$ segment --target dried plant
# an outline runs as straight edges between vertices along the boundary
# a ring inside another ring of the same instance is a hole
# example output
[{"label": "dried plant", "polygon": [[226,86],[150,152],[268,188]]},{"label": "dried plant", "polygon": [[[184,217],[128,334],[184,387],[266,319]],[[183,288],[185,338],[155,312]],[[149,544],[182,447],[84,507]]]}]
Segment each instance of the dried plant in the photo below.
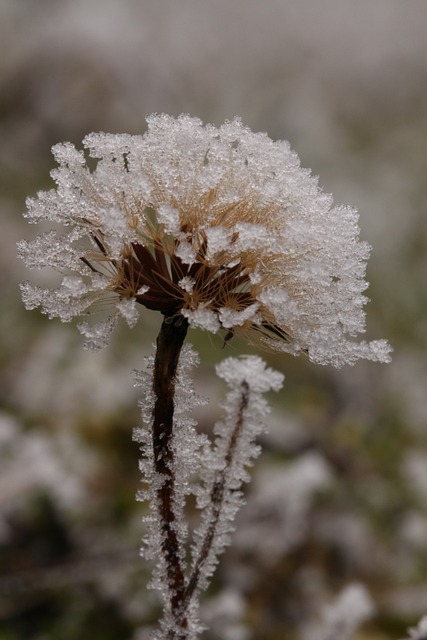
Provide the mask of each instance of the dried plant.
[{"label": "dried plant", "polygon": [[[241,484],[249,479],[246,469],[260,451],[255,443],[268,408],[262,394],[281,387],[283,376],[271,370],[257,357],[227,359],[216,371],[231,387],[224,405],[225,417],[216,427],[214,442],[197,432],[190,411],[197,401],[188,371],[198,360],[191,348],[184,345],[189,326],[213,333],[222,332],[225,345],[238,333],[260,346],[294,354],[304,353],[314,362],[339,367],[362,358],[385,362],[391,358],[387,341],[357,342],[356,335],[364,331],[365,267],[370,247],[359,240],[358,215],[352,208],[333,206],[332,197],[322,192],[286,142],[275,142],[244,127],[237,118],[216,129],[188,116],[155,115],[148,118],[148,130],[144,136],[90,134],[83,142],[96,166],[70,144],[56,145],[53,152],[60,167],[51,173],[58,187],[27,202],[30,223],[45,219],[66,226],[63,236],[56,229],[19,244],[19,252],[29,267],[52,267],[63,274],[60,285],[51,291],[23,283],[22,294],[28,309],[41,306],[43,312],[67,322],[79,315],[105,311],[109,317],[94,325],[83,321],[79,326],[88,348],[105,347],[120,316],[134,327],[141,307],[161,312],[163,317],[154,357],[136,379],[143,389],[142,412],[145,426],[134,433],[143,451],[141,466],[146,487],[138,496],[150,502],[144,553],[156,561],[152,585],[162,592],[165,612],[154,638],[193,639],[199,636],[198,595],[206,588],[220,553],[229,541],[235,515],[242,502]],[[192,540],[183,511],[189,494],[195,494],[201,518]]]}]

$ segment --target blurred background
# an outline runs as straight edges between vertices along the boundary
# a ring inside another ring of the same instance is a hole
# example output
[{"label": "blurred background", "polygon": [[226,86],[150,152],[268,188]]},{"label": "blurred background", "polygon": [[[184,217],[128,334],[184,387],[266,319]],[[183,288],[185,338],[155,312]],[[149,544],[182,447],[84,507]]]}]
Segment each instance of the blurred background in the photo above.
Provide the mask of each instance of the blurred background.
[{"label": "blurred background", "polygon": [[[150,568],[138,556],[145,507],[133,498],[139,486],[138,451],[131,434],[140,421],[130,370],[144,367],[144,356],[151,352],[160,318],[146,314],[134,331],[120,330],[109,349],[97,354],[85,352],[76,328],[24,310],[19,293],[20,280],[49,285],[50,274],[30,272],[16,259],[16,241],[36,233],[22,217],[26,196],[51,187],[52,144],[68,140],[79,146],[83,136],[90,131],[144,133],[145,116],[153,112],[188,113],[216,125],[238,114],[251,129],[265,131],[273,138],[287,139],[337,203],[348,203],[360,208],[361,237],[374,246],[369,268],[368,338],[388,338],[396,349],[391,366],[360,362],[339,372],[288,356],[266,356],[270,364],[287,375],[283,391],[275,397],[263,454],[257,462],[232,547],[225,555],[204,604],[205,640],[274,640],[322,638],[325,614],[346,587],[362,583],[365,612],[357,637],[368,639],[400,638],[427,610],[427,286],[427,3],[423,0],[263,0],[0,0],[0,290],[0,640],[145,640],[160,611],[156,593],[145,590]],[[214,364],[227,355],[249,350],[236,342],[224,353],[220,342],[194,331],[190,338],[202,357],[197,379],[199,392],[210,397],[210,407],[199,415],[200,428],[211,429],[223,391],[214,377]]]}]

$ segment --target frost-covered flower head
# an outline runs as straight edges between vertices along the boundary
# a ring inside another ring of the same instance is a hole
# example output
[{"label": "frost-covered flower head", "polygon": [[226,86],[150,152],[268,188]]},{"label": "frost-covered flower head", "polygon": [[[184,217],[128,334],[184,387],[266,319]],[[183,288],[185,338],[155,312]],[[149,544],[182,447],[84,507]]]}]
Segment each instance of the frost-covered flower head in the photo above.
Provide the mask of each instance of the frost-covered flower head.
[{"label": "frost-covered flower head", "polygon": [[136,323],[140,306],[159,311],[173,322],[186,319],[190,325],[214,332],[222,330],[226,342],[238,331],[250,340],[257,338],[267,346],[296,354],[305,351],[314,362],[339,366],[363,358],[388,361],[390,348],[384,340],[358,343],[353,339],[364,330],[365,266],[370,246],[358,240],[358,215],[352,208],[333,206],[332,197],[322,192],[308,170],[300,168],[299,159],[286,142],[274,142],[265,134],[252,132],[236,119],[217,128],[185,115],[176,119],[163,114],[148,117],[148,130],[143,136],[91,133],[82,142],[92,160],[68,142],[52,148],[59,167],[51,173],[58,187],[28,200],[28,217],[32,223],[45,219],[64,225],[67,231],[61,236],[55,229],[19,246],[19,251],[29,267],[52,267],[65,274],[58,289],[48,290],[22,284],[23,297],[28,308],[40,307],[51,317],[59,316],[63,321],[107,307],[112,311],[107,321],[92,326],[85,322],[79,325],[89,347],[105,345],[120,314],[132,326]]}]

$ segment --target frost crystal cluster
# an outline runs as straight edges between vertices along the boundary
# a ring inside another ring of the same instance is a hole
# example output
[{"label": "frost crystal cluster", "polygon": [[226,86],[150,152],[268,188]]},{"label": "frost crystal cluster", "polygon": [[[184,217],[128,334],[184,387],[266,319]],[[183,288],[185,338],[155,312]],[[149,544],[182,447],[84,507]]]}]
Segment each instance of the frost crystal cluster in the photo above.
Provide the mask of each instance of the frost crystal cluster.
[{"label": "frost crystal cluster", "polygon": [[27,308],[41,307],[46,314],[68,322],[74,317],[108,308],[109,318],[93,325],[83,321],[79,326],[90,348],[104,347],[120,315],[131,327],[136,323],[141,305],[174,319],[182,315],[191,326],[222,333],[226,342],[238,333],[272,348],[296,354],[305,352],[313,362],[338,366],[364,358],[387,362],[390,348],[384,340],[357,343],[357,335],[365,330],[365,265],[370,248],[358,239],[358,214],[351,208],[333,205],[332,197],[322,192],[308,170],[300,168],[299,159],[286,142],[274,142],[265,134],[252,132],[236,119],[217,128],[185,115],[176,119],[164,114],[148,117],[148,130],[143,136],[92,133],[83,140],[86,153],[67,143],[54,146],[53,152],[59,167],[51,173],[58,187],[28,200],[28,219],[36,223],[46,219],[66,228],[62,233],[56,228],[18,245],[20,253],[29,267],[52,267],[64,275],[58,288],[52,291],[23,283],[22,292]]},{"label": "frost crystal cluster", "polygon": [[[143,455],[140,466],[144,479],[144,487],[138,494],[138,499],[149,502],[150,510],[144,520],[147,533],[143,542],[142,554],[155,562],[153,578],[150,586],[159,590],[164,598],[164,616],[160,623],[161,635],[154,635],[153,640],[168,638],[186,638],[194,640],[202,629],[198,619],[198,598],[200,592],[206,589],[218,562],[218,557],[229,543],[236,513],[244,502],[242,483],[249,481],[248,468],[261,451],[255,441],[264,428],[264,419],[270,408],[262,395],[271,390],[277,391],[282,387],[283,375],[267,367],[259,357],[228,358],[217,367],[217,373],[230,387],[223,406],[225,417],[215,426],[213,443],[206,435],[197,432],[195,423],[188,417],[190,410],[203,401],[195,395],[189,372],[199,360],[189,344],[183,348],[175,382],[176,394],[173,435],[168,447],[170,453],[168,471],[174,482],[173,497],[168,505],[169,515],[165,522],[163,492],[168,481],[153,463],[156,445],[151,435],[155,430],[153,419],[154,399],[150,387],[154,359],[148,359],[146,372],[136,372],[136,384],[144,389],[144,398],[141,405],[144,422],[150,427],[136,430],[133,437],[140,444]],[[195,495],[197,508],[201,511],[200,524],[190,536],[184,512],[186,499],[190,494]],[[176,546],[172,563],[172,540]]]}]

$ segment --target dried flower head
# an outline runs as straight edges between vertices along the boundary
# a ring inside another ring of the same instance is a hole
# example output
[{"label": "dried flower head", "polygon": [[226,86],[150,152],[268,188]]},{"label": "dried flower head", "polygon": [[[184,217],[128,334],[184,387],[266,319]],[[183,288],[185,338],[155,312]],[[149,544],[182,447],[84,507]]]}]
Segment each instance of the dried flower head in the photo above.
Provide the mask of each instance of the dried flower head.
[{"label": "dried flower head", "polygon": [[222,330],[226,342],[238,331],[252,341],[255,337],[268,346],[295,354],[306,352],[312,361],[339,366],[363,358],[388,361],[390,348],[385,341],[355,343],[354,337],[364,330],[365,266],[370,246],[358,240],[358,214],[351,208],[333,206],[332,197],[319,190],[316,179],[300,166],[298,158],[286,142],[274,142],[263,133],[253,133],[237,119],[217,128],[185,115],[176,119],[164,114],[148,117],[148,131],[142,136],[96,133],[88,135],[82,142],[92,160],[88,163],[84,154],[69,143],[56,145],[52,150],[60,167],[51,173],[58,187],[28,200],[28,217],[32,223],[46,219],[66,226],[64,235],[52,230],[29,242],[19,242],[19,251],[29,267],[51,267],[64,273],[59,289],[49,290],[22,284],[23,298],[28,309],[40,306],[47,315],[67,321],[78,315],[92,313],[101,306],[112,310],[107,321],[93,326],[85,322],[79,325],[89,347],[105,345],[119,316],[123,316],[131,327],[136,323],[139,305],[158,311],[176,323],[186,318],[191,326],[214,332]]}]

